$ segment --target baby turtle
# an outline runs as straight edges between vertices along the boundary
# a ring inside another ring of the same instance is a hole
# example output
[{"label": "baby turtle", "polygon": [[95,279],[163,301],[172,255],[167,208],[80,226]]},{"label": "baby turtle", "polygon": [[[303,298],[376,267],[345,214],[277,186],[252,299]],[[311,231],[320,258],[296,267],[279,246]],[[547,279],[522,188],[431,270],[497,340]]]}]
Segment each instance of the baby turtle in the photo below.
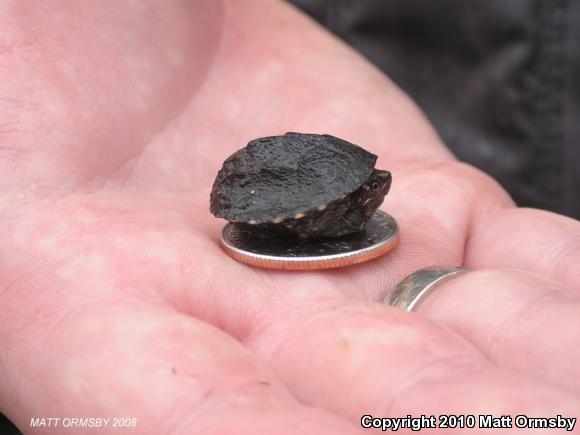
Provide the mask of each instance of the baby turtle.
[{"label": "baby turtle", "polygon": [[214,182],[210,200],[210,211],[216,216],[238,224],[260,234],[271,236],[294,236],[302,240],[337,237],[359,232],[381,204],[390,187],[391,173],[374,168],[377,156],[356,145],[329,135],[287,133],[282,136],[275,136],[256,139],[226,159]]}]

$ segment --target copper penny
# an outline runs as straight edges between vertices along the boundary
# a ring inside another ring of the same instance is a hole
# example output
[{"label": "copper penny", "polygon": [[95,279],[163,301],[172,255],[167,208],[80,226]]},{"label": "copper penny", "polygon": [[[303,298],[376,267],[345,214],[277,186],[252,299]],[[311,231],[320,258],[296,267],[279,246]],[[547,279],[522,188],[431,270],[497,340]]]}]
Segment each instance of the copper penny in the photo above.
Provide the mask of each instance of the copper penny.
[{"label": "copper penny", "polygon": [[258,267],[272,269],[297,270],[311,270],[343,267],[361,263],[371,260],[388,252],[396,246],[399,234],[398,225],[394,218],[387,213],[377,210],[361,232],[353,235],[344,236],[339,238],[307,241],[290,240],[259,237],[233,223],[229,223],[223,228],[220,239],[221,246],[227,254],[239,262]]}]

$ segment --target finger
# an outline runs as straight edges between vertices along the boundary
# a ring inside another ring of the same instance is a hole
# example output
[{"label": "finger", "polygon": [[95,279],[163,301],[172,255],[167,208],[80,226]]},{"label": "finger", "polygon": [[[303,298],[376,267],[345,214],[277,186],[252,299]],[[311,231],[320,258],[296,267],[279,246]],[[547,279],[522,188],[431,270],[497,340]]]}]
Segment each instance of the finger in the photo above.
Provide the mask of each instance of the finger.
[{"label": "finger", "polygon": [[425,300],[419,308],[419,313],[433,321],[451,328],[472,342],[492,361],[504,367],[509,367],[548,379],[564,387],[580,391],[580,350],[577,345],[580,341],[580,295],[576,292],[563,289],[555,283],[524,272],[506,271],[478,271],[466,274],[440,284]]},{"label": "finger", "polygon": [[352,418],[365,414],[380,415],[400,415],[430,413],[446,413],[555,415],[560,414],[575,415],[580,405],[580,399],[550,384],[517,372],[493,365],[469,343],[451,331],[412,314],[373,303],[364,304],[336,299],[317,303],[290,305],[286,301],[284,313],[275,310],[270,318],[262,323],[254,336],[249,337],[248,345],[267,360],[287,385],[293,385],[295,393],[304,402],[317,404]]},{"label": "finger", "polygon": [[[120,430],[133,429],[133,433],[205,433],[255,434],[260,433],[293,434],[297,433],[318,434],[328,431],[341,434],[356,434],[361,432],[356,427],[325,412],[306,407],[297,402],[276,377],[254,358],[242,346],[220,331],[165,307],[133,302],[110,304],[96,303],[68,308],[56,302],[51,317],[46,312],[39,316],[43,306],[34,302],[28,307],[19,306],[18,319],[13,315],[8,324],[12,332],[2,331],[3,355],[2,366],[3,376],[0,391],[0,407],[24,432],[47,433],[95,433],[96,427],[83,427],[71,421],[70,417],[101,418],[98,433],[116,433]],[[33,420],[45,417],[60,419],[49,427]]]},{"label": "finger", "polygon": [[549,212],[530,209],[505,209],[483,215],[474,226],[466,250],[465,261],[466,267],[475,269],[484,268],[509,268],[526,270],[554,281],[571,290],[580,291],[580,234],[580,222]]}]

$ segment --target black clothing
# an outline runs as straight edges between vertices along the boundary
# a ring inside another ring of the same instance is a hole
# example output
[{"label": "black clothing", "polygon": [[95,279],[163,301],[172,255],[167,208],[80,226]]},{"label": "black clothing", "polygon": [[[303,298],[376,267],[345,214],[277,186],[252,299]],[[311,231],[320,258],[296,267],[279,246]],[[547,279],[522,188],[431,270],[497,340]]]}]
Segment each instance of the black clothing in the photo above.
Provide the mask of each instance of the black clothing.
[{"label": "black clothing", "polygon": [[445,142],[460,160],[473,164],[496,178],[512,195],[519,205],[542,208],[580,218],[580,2],[559,0],[290,0],[376,64],[421,106]]}]

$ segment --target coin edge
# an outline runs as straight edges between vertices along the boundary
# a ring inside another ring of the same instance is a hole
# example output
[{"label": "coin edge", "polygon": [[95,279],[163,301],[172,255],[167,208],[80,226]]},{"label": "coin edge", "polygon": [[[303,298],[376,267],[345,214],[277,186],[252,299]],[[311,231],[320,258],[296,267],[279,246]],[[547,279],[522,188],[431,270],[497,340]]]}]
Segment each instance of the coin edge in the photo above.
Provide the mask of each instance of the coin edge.
[{"label": "coin edge", "polygon": [[400,232],[398,223],[393,216],[379,209],[378,212],[382,213],[391,218],[395,225],[393,233],[391,236],[379,244],[348,253],[332,254],[332,255],[307,258],[300,257],[279,259],[274,256],[263,254],[258,254],[240,250],[225,240],[224,233],[227,225],[223,227],[220,233],[220,246],[226,253],[235,260],[241,263],[265,269],[290,270],[316,270],[329,269],[350,266],[370,261],[383,255],[395,248],[398,242]]}]

